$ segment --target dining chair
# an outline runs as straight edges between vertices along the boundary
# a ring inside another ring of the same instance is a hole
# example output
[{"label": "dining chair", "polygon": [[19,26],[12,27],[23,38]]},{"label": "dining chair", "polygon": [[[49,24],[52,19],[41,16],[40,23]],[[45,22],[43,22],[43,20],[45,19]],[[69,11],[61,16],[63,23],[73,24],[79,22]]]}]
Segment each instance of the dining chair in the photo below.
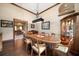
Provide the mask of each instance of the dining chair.
[{"label": "dining chair", "polygon": [[28,48],[30,44],[31,46],[31,41],[32,43],[31,39],[26,38],[25,41],[26,46],[26,50],[28,53]]},{"label": "dining chair", "polygon": [[61,44],[58,44],[58,47],[54,48],[53,53],[53,55],[65,56],[69,54],[68,53],[73,43],[73,39],[72,39],[68,42],[70,43],[66,46]]},{"label": "dining chair", "polygon": [[54,41],[57,40],[56,35],[55,33],[51,33],[52,38]]},{"label": "dining chair", "polygon": [[41,35],[45,36],[46,33],[44,32],[42,32]]},{"label": "dining chair", "polygon": [[32,55],[33,55],[33,51],[37,53],[39,57],[44,51],[47,56],[46,44],[37,40],[32,40],[31,47],[32,47],[31,54]]},{"label": "dining chair", "polygon": [[51,33],[51,36],[55,36],[55,33]]},{"label": "dining chair", "polygon": [[[52,44],[54,45],[48,44],[48,46],[51,50],[52,47],[53,50],[54,46],[55,48],[57,44],[56,43]],[[51,33],[52,41],[57,39],[55,37],[56,34],[55,33]]]}]

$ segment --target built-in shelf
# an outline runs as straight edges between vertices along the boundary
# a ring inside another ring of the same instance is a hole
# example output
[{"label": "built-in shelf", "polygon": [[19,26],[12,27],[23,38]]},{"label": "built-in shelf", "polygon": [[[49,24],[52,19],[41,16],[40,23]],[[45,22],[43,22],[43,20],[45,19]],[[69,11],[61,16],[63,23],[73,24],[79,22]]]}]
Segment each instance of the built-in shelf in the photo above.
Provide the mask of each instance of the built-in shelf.
[{"label": "built-in shelf", "polygon": [[62,44],[68,44],[70,39],[73,39],[73,35],[74,25],[74,21],[73,17],[69,17],[67,18],[66,18],[62,20],[61,21],[61,40]]},{"label": "built-in shelf", "polygon": [[72,14],[67,16],[61,20],[61,40],[63,44],[66,43],[68,42],[66,41],[73,39],[73,43],[70,48],[69,53],[71,53],[73,55],[79,55],[79,12],[75,13]]}]

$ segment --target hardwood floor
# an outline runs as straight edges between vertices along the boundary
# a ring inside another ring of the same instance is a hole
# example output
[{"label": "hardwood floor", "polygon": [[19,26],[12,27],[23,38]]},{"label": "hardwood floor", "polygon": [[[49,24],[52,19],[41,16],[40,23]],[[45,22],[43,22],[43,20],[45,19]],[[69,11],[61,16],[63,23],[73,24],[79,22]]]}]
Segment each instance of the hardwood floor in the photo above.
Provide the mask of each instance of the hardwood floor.
[{"label": "hardwood floor", "polygon": [[1,52],[0,53],[1,56],[29,56],[30,54],[29,52],[28,55],[24,45],[23,40],[20,39],[19,41],[19,39],[15,41],[15,45],[12,41],[7,42],[3,42],[3,51]]},{"label": "hardwood floor", "polygon": [[[30,50],[31,52],[31,48],[29,46],[28,50],[28,53],[27,53],[24,41],[21,39],[19,39],[15,41],[15,45],[11,39],[11,41],[3,42],[3,50],[4,51],[0,52],[0,56],[30,56],[31,54]],[[53,55],[50,53],[52,52],[48,50],[48,56],[49,56]],[[36,56],[38,54],[35,53],[32,55]],[[45,56],[44,52],[42,55],[43,56]]]}]

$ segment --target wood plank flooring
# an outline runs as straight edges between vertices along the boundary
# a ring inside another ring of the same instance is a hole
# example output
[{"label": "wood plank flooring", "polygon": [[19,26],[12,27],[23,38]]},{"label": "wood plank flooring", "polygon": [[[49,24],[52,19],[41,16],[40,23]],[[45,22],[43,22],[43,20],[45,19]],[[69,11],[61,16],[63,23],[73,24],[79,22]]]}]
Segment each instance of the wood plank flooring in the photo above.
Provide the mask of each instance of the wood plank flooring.
[{"label": "wood plank flooring", "polygon": [[23,40],[19,40],[19,39],[15,41],[15,45],[12,41],[7,42],[3,42],[3,51],[1,52],[0,53],[1,56],[29,56],[30,54],[28,52],[28,55],[24,45]]},{"label": "wood plank flooring", "polygon": [[[15,41],[15,42],[14,44],[12,40],[7,42],[3,42],[3,50],[4,51],[0,52],[0,56],[31,56],[31,48],[29,46],[28,52],[29,53],[27,53],[24,41],[21,39],[19,39]],[[48,56],[51,56],[52,55],[50,50],[49,52],[48,50]],[[35,54],[34,52],[34,56],[37,56],[36,52]],[[42,54],[42,56],[45,56],[45,54]]]}]

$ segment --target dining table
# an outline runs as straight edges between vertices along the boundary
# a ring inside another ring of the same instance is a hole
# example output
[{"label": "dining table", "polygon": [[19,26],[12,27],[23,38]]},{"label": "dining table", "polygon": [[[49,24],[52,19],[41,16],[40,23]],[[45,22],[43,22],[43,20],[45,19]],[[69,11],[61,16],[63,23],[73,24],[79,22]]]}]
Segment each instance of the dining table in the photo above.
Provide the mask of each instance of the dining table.
[{"label": "dining table", "polygon": [[60,43],[61,41],[60,40],[48,35],[35,34],[26,34],[26,37],[28,37],[32,39],[33,40],[35,40],[40,41],[45,43],[52,44],[54,46],[56,44]]},{"label": "dining table", "polygon": [[[51,49],[57,48],[58,47],[57,43],[58,45],[61,41],[60,40],[53,37],[54,36],[47,35],[35,34],[26,34],[27,39],[28,38],[31,38],[31,40],[37,40],[35,41],[46,43],[46,45],[49,44],[51,45]],[[53,54],[53,51],[52,52]]]}]

